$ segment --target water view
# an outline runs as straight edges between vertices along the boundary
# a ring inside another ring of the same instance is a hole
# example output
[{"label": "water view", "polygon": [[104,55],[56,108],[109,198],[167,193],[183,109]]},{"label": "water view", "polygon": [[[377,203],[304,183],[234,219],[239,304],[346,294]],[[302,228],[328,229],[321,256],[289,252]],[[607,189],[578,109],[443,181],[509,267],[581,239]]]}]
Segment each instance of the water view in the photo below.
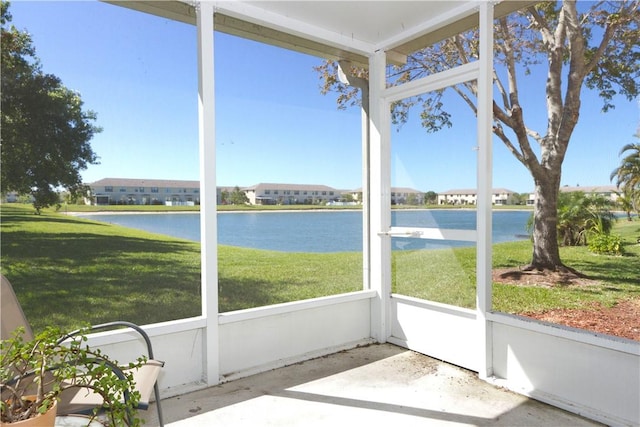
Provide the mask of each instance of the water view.
[{"label": "water view", "polygon": [[[310,212],[291,211],[287,212],[226,212],[218,214],[218,243],[225,245],[289,252],[337,252],[362,250],[362,213],[358,211],[330,211]],[[166,214],[87,214],[80,217],[200,242],[200,213],[170,213]],[[431,227],[458,229],[474,229],[476,225],[476,213],[471,210],[412,210],[412,211],[392,211],[392,224],[398,226]],[[530,215],[529,211],[494,211],[493,216],[493,243],[526,239],[526,222]],[[430,249],[454,246],[472,246],[473,242],[455,242],[393,237],[393,250]]]}]

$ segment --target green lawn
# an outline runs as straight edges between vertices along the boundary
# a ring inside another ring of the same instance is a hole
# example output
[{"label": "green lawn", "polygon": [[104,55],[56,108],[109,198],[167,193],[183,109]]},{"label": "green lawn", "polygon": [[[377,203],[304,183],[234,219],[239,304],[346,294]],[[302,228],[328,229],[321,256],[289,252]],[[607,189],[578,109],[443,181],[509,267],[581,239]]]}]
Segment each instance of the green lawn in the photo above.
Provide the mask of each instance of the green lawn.
[{"label": "green lawn", "polygon": [[[27,205],[2,204],[1,208],[2,256],[1,270],[12,282],[28,317],[36,330],[52,324],[65,328],[117,319],[123,319],[142,324],[194,316],[200,314],[200,244],[47,211],[39,216]],[[361,253],[333,253],[329,254],[287,253],[221,246],[219,250],[220,311],[225,311],[341,293],[362,289]],[[509,312],[535,311],[552,308],[583,306],[595,301],[608,305],[625,298],[640,298],[640,245],[634,242],[640,235],[640,221],[618,221],[615,231],[623,236],[627,255],[623,257],[595,256],[582,247],[561,249],[562,259],[569,265],[601,281],[599,285],[587,288],[563,287],[553,289],[494,285],[494,308]],[[475,248],[463,249],[393,252],[393,292],[471,308],[475,306]],[[494,246],[494,266],[499,267],[514,267],[527,264],[532,246],[526,241],[499,244]]]}]

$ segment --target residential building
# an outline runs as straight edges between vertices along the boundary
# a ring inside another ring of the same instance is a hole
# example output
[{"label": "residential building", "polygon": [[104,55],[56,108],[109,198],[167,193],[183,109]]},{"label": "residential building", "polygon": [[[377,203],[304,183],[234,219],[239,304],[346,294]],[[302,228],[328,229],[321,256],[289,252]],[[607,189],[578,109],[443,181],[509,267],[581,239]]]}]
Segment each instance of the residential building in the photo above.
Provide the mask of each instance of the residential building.
[{"label": "residential building", "polygon": [[[477,189],[452,189],[438,194],[438,205],[476,205],[477,201]],[[517,193],[511,190],[503,188],[497,188],[492,190],[492,204],[497,205],[506,205],[514,203],[514,197]]]},{"label": "residential building", "polygon": [[[618,198],[617,189],[615,185],[602,185],[600,186],[562,186],[559,190],[566,193],[572,192],[576,192],[580,191],[588,195],[597,195],[609,198],[612,202],[616,202]],[[535,193],[531,192],[529,195],[527,201],[527,205],[533,205],[535,202]]]},{"label": "residential building", "polygon": [[252,205],[269,205],[280,204],[284,205],[297,204],[326,204],[327,202],[338,201],[341,197],[342,191],[328,186],[321,185],[288,184],[268,183],[260,183],[253,186],[242,188]]},{"label": "residential building", "polygon": [[391,187],[391,205],[419,205],[424,204],[424,192],[410,188],[402,187]]},{"label": "residential building", "polygon": [[200,190],[199,181],[143,179],[113,178],[105,178],[89,184],[90,190],[88,197],[88,203],[98,205],[114,205],[118,204],[131,205],[149,205],[153,204],[172,205],[198,205],[200,201]]},{"label": "residential building", "polygon": [[[391,205],[402,205],[406,204],[413,205],[419,205],[424,204],[425,193],[412,188],[400,187],[391,187]],[[362,187],[349,192],[355,201],[362,202]]]}]

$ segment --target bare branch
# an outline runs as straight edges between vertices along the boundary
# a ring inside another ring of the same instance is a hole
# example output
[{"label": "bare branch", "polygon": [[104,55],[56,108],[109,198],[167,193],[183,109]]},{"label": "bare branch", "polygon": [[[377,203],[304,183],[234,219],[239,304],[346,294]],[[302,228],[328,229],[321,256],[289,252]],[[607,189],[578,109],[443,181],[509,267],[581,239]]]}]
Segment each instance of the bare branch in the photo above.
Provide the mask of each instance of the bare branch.
[{"label": "bare branch", "polygon": [[462,36],[460,35],[456,35],[456,36],[452,38],[452,40],[457,52],[462,63],[465,64],[469,63],[469,59],[467,55],[467,52],[463,45],[461,41]]},{"label": "bare branch", "polygon": [[453,90],[464,100],[471,109],[476,116],[477,114],[477,109],[476,105],[472,99],[465,92],[461,90],[459,86],[453,86]]},{"label": "bare branch", "polygon": [[527,10],[529,14],[529,16],[533,19],[531,23],[539,30],[542,36],[543,40],[546,45],[551,46],[554,38],[552,32],[549,30],[547,21],[543,16],[539,14],[537,10],[534,6],[530,6]]},{"label": "bare branch", "polygon": [[540,144],[541,144],[544,138],[536,131],[533,130],[529,128],[526,128],[527,135],[531,136],[533,138]]},{"label": "bare branch", "polygon": [[510,106],[509,99],[506,91],[494,68],[493,74],[494,78],[493,79],[501,95],[504,108],[509,110]]},{"label": "bare branch", "polygon": [[514,156],[519,161],[526,167],[527,166],[521,154],[508,138],[504,132],[503,127],[499,124],[495,124],[493,128],[494,134],[504,143],[507,148]]},{"label": "bare branch", "polygon": [[503,49],[505,56],[505,60],[507,68],[509,99],[508,105],[510,110],[519,104],[518,98],[517,77],[516,62],[514,57],[514,53],[512,48],[513,38],[508,36],[509,32],[506,18],[500,18],[499,23],[500,27],[505,36],[504,38]]}]

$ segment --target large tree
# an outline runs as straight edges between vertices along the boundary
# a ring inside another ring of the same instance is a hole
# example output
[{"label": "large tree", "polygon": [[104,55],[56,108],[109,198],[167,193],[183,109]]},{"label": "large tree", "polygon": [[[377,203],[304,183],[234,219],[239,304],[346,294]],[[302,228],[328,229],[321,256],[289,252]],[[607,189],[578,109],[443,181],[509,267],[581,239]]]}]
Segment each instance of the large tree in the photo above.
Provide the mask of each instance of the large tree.
[{"label": "large tree", "polygon": [[1,92],[1,128],[2,136],[0,177],[2,194],[12,191],[33,196],[36,210],[58,202],[58,189],[65,188],[73,194],[83,187],[80,172],[90,164],[97,164],[97,158],[89,143],[94,134],[101,130],[94,125],[96,118],[95,112],[83,110],[83,103],[79,94],[66,88],[57,76],[44,73],[29,34],[9,25],[11,18],[8,1],[1,4],[1,53],[2,69]]},{"label": "large tree", "polygon": [[[578,3],[567,0],[560,2],[543,2],[514,14],[498,19],[495,24],[495,60],[494,83],[496,94],[493,107],[495,121],[493,131],[520,163],[530,171],[535,187],[536,202],[534,207],[533,252],[529,269],[568,270],[561,261],[559,253],[557,204],[563,163],[573,131],[579,119],[582,89],[586,87],[597,91],[604,102],[603,111],[610,109],[615,96],[621,95],[630,100],[638,96],[640,73],[640,39],[638,1],[606,1]],[[392,68],[389,81],[393,84],[401,84],[475,60],[478,53],[478,33],[475,29],[409,55],[405,66]],[[411,107],[420,104],[422,124],[429,133],[451,125],[451,117],[442,101],[443,91],[395,103],[391,116],[395,124],[405,121]],[[537,86],[546,104],[547,116],[546,129],[536,131],[525,123],[525,106],[521,101],[521,90],[526,84],[529,89]],[[357,89],[342,85],[337,77],[337,64],[328,61],[316,68],[323,80],[322,93],[339,92],[338,102],[340,107],[357,104]],[[477,89],[475,81],[450,88],[463,98],[469,107],[476,111]],[[354,75],[366,78],[366,70],[351,69]],[[539,77],[541,71],[546,74],[544,80]]]}]

